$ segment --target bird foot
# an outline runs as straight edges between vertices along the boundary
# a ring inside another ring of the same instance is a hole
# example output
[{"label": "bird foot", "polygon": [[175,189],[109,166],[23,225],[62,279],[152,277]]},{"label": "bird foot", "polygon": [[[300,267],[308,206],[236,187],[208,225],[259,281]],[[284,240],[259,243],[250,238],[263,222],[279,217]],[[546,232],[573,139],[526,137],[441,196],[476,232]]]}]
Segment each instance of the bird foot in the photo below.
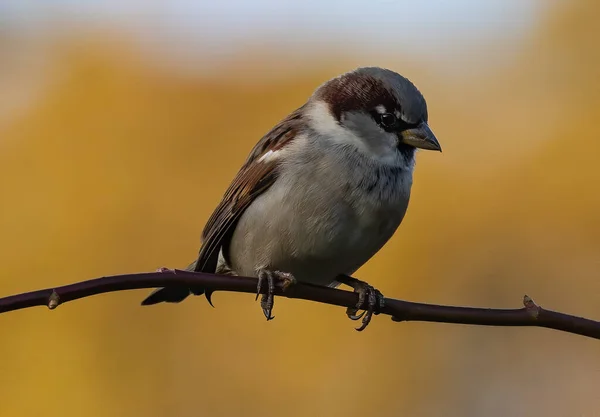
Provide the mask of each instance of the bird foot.
[{"label": "bird foot", "polygon": [[[336,281],[349,286],[353,288],[358,295],[359,299],[356,307],[347,309],[346,313],[349,318],[354,321],[362,319],[361,326],[355,330],[362,331],[368,326],[371,321],[373,314],[377,315],[384,306],[384,298],[380,291],[376,289],[372,286],[365,282],[352,277],[343,275],[336,278]],[[358,311],[364,307],[366,302],[367,308],[358,315]]]},{"label": "bird foot", "polygon": [[261,296],[261,307],[267,321],[274,319],[272,315],[272,311],[274,304],[274,295],[276,287],[276,283],[278,280],[283,291],[284,291],[291,285],[295,284],[298,281],[289,273],[262,269],[258,271],[258,281],[256,299],[257,300],[265,283],[267,287],[267,292]]}]

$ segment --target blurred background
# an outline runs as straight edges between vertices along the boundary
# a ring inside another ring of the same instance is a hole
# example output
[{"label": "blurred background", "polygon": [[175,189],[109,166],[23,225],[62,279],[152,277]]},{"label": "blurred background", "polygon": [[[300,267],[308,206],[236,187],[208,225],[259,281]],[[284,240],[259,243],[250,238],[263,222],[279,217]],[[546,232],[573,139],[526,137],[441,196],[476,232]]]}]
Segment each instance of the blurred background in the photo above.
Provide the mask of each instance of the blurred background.
[{"label": "blurred background", "polygon": [[[357,274],[392,297],[425,302],[518,309],[524,293],[548,308],[600,320],[600,76],[600,3],[593,1],[520,1],[266,0],[218,2],[174,0],[0,0],[0,264],[0,294],[6,295],[108,275],[186,266],[196,256],[202,227],[252,146],[273,124],[303,103],[319,83],[363,64],[390,67],[411,79],[427,97],[431,125],[443,145],[444,154],[419,153],[410,209],[397,235]],[[102,295],[67,304],[52,312],[39,307],[0,315],[0,416],[37,416],[59,411],[62,416],[362,416],[376,413],[381,416],[600,416],[600,346],[597,341],[542,328],[489,328],[427,323],[395,323],[378,316],[365,333],[357,333],[340,308],[295,300],[277,299],[274,321],[267,323],[251,295],[216,293],[214,310],[202,299],[144,309],[138,305],[148,292],[141,290]]]}]

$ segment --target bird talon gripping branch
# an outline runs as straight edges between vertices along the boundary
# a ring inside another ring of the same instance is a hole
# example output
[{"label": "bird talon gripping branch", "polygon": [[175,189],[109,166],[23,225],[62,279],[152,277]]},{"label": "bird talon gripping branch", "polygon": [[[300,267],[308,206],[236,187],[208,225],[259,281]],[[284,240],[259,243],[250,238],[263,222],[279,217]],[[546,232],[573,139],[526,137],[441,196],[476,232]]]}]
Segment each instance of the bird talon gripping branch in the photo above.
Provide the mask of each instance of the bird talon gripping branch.
[{"label": "bird talon gripping branch", "polygon": [[[348,308],[346,314],[350,319],[355,321],[362,318],[361,326],[355,330],[361,331],[365,329],[371,321],[373,314],[377,315],[384,306],[384,297],[378,290],[365,282],[349,276],[341,275],[336,278],[337,282],[347,285],[353,288],[358,295],[358,302],[354,308]],[[363,308],[363,312],[359,315],[356,313]]]},{"label": "bird talon gripping branch", "polygon": [[262,268],[258,273],[258,279],[256,299],[258,299],[259,293],[260,295],[265,281],[267,285],[267,292],[261,296],[261,307],[265,316],[268,321],[274,319],[272,315],[272,311],[274,303],[274,295],[276,288],[276,282],[280,282],[282,290],[285,291],[288,287],[296,282],[295,278],[291,274],[278,271],[270,271]]}]

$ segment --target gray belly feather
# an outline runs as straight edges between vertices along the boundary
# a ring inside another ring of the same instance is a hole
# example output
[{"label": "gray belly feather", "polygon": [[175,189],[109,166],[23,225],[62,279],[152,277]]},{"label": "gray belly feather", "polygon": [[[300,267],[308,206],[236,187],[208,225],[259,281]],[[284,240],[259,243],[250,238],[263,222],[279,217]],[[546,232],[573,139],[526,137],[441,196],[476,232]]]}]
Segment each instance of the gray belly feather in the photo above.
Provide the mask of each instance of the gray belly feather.
[{"label": "gray belly feather", "polygon": [[337,154],[335,158],[313,157],[310,164],[315,168],[309,172],[301,165],[307,162],[299,158],[281,167],[281,174],[273,186],[255,200],[240,218],[233,235],[229,249],[230,266],[238,275],[255,276],[259,268],[290,272],[300,281],[326,285],[334,281],[337,274],[352,274],[381,248],[393,234],[403,219],[408,204],[413,172],[400,169],[371,166],[369,162],[361,159],[353,161],[351,157]]}]

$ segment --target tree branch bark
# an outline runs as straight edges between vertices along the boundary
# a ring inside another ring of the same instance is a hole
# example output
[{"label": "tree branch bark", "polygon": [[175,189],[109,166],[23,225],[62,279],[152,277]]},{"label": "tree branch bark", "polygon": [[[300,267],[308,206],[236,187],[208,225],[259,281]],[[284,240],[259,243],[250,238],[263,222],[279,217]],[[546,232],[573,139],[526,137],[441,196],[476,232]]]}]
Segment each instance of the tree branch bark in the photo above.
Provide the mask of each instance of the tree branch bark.
[{"label": "tree branch bark", "polygon": [[[153,288],[175,285],[194,286],[202,286],[210,291],[228,291],[250,293],[256,293],[257,279],[247,277],[227,276],[178,270],[169,271],[120,275],[104,277],[80,282],[55,288],[51,288],[0,298],[0,313],[37,306],[46,306],[51,309],[66,302],[102,293],[136,289]],[[498,309],[446,306],[411,302],[395,299],[385,298],[385,305],[379,313],[392,316],[392,321],[420,321],[490,326],[526,326],[543,327],[594,338],[600,340],[600,322],[544,309],[537,305],[528,296],[524,296],[523,303],[525,307],[518,309]],[[357,293],[308,284],[298,283],[283,292],[281,288],[277,288],[276,295],[291,298],[301,299],[345,307],[355,307],[358,301]]]}]

